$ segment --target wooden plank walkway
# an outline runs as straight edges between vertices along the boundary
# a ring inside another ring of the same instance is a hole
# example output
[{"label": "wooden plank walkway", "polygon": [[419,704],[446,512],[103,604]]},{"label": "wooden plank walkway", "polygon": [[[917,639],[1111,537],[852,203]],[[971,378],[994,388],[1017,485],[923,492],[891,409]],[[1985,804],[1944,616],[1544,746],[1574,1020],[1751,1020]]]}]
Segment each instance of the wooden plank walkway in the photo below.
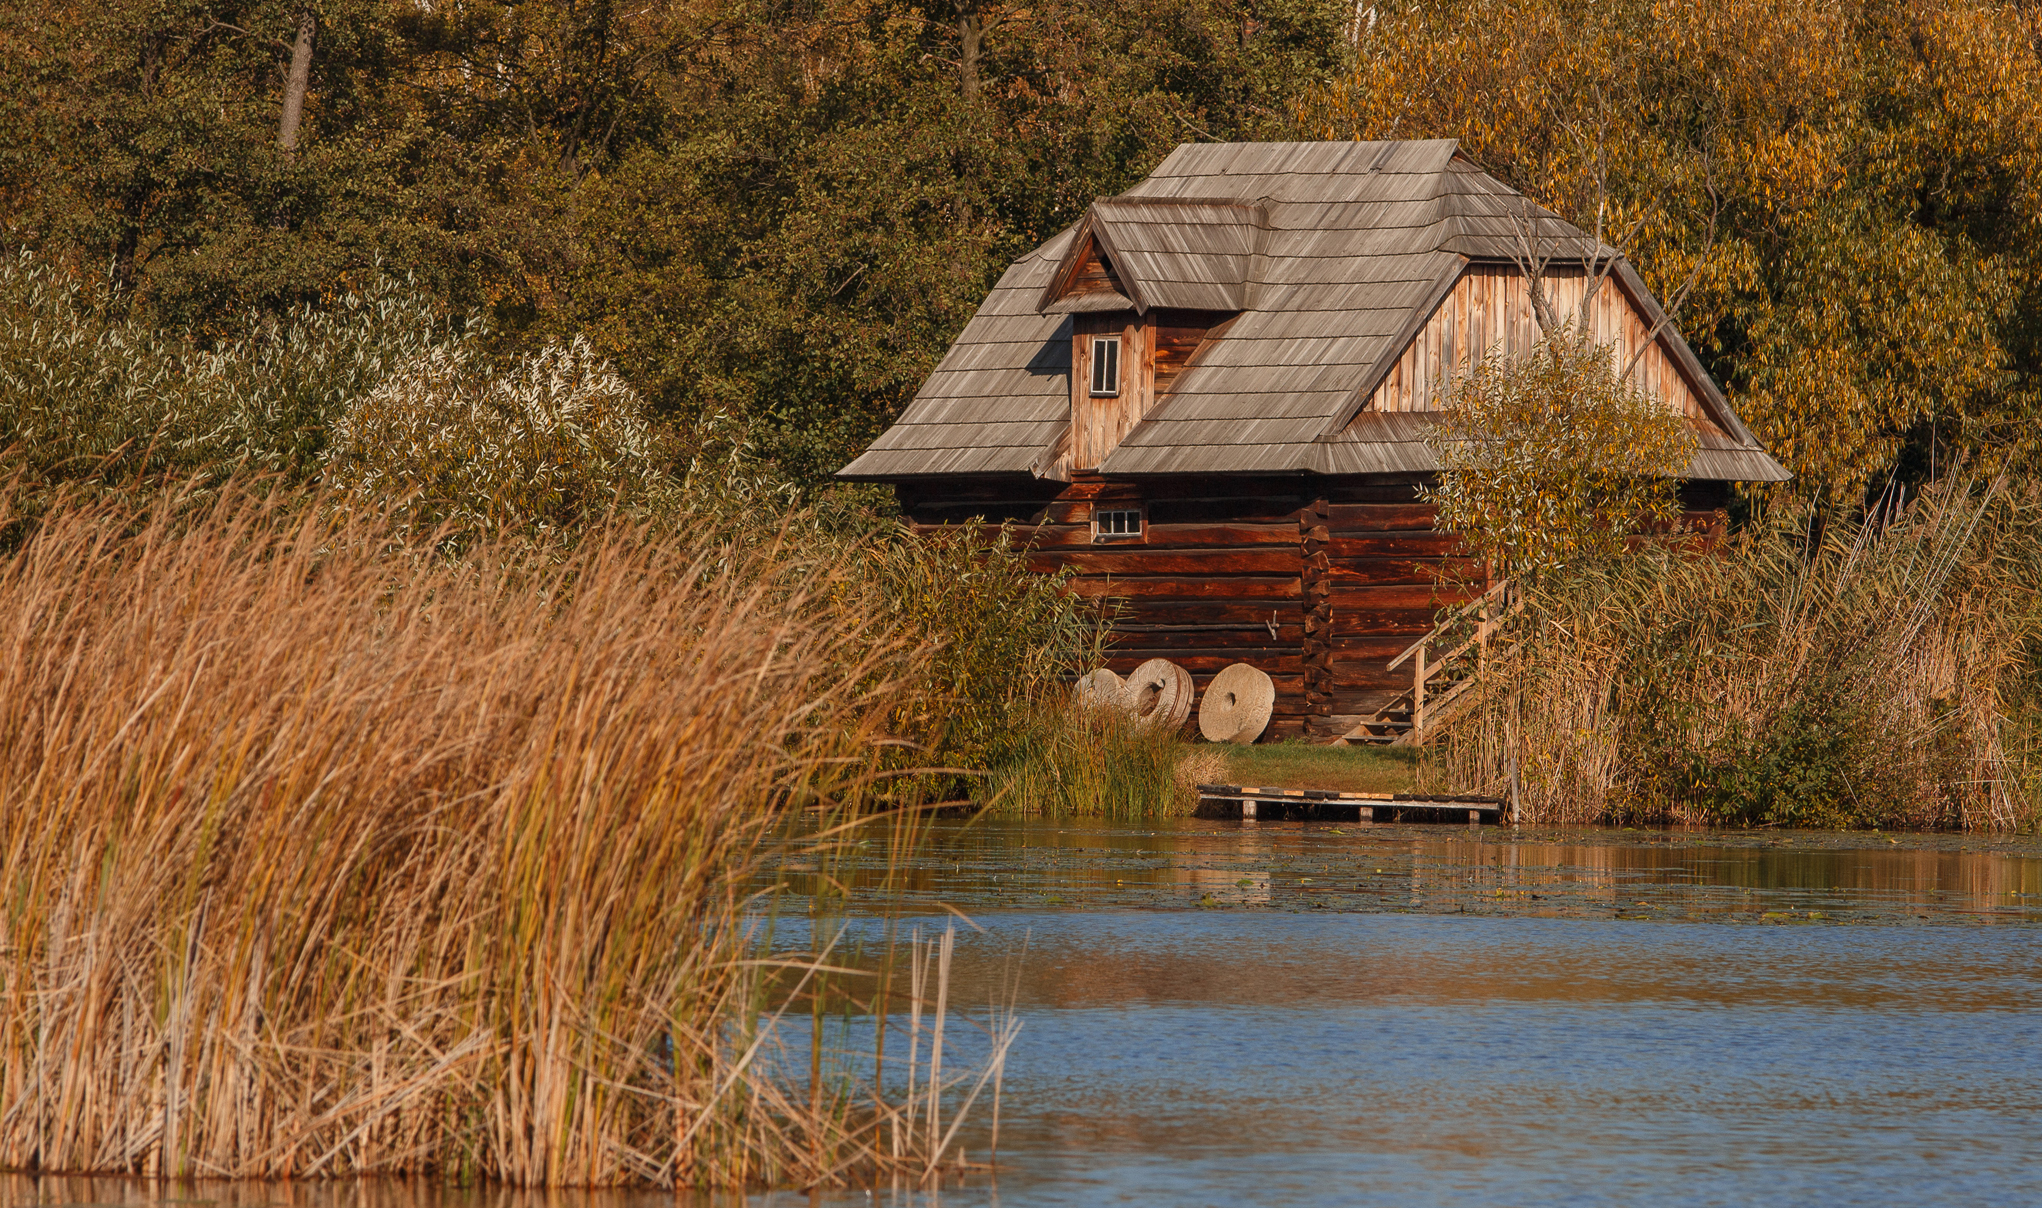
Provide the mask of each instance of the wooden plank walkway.
[{"label": "wooden plank walkway", "polygon": [[1508,813],[1505,801],[1491,797],[1453,795],[1349,793],[1309,789],[1286,789],[1281,787],[1198,784],[1199,800],[1195,815],[1201,818],[1237,818],[1297,820],[1312,819],[1352,820],[1357,822],[1492,825],[1505,823]]}]

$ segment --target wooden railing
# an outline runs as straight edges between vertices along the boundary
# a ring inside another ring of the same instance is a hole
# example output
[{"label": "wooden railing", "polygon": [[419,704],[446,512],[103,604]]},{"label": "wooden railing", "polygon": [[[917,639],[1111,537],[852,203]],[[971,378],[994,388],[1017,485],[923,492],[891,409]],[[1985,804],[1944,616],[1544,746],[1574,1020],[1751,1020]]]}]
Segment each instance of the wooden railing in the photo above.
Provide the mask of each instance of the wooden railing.
[{"label": "wooden railing", "polygon": [[[1401,745],[1423,744],[1430,725],[1446,722],[1474,689],[1478,678],[1464,664],[1471,651],[1479,658],[1496,631],[1522,607],[1522,600],[1509,580],[1503,580],[1441,620],[1437,625],[1387,664],[1390,671],[1410,661],[1413,666],[1412,687],[1378,711],[1376,718],[1360,728],[1370,733],[1349,735]],[[1472,620],[1473,628],[1451,648],[1439,656],[1431,653],[1432,645],[1466,630]],[[1433,682],[1446,674],[1453,677],[1442,691],[1435,691]],[[1398,720],[1395,715],[1408,708],[1409,722]],[[1401,731],[1392,737],[1384,731]]]}]

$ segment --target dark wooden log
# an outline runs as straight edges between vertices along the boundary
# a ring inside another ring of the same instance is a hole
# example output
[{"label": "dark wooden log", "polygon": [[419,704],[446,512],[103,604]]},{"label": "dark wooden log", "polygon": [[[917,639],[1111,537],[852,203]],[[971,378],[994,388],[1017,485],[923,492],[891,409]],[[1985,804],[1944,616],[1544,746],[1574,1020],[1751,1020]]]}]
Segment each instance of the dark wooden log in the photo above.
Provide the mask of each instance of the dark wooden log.
[{"label": "dark wooden log", "polygon": [[1157,631],[1152,629],[1132,631],[1116,630],[1109,632],[1115,654],[1127,654],[1138,650],[1151,652],[1151,656],[1175,659],[1177,653],[1235,654],[1238,661],[1294,656],[1302,636],[1294,625],[1287,633],[1281,627],[1274,639],[1266,629],[1244,630],[1198,630],[1186,632]]},{"label": "dark wooden log", "polygon": [[1303,502],[1295,497],[1256,498],[1252,497],[1208,499],[1168,499],[1151,497],[1147,504],[1152,523],[1212,524],[1217,523],[1247,523],[1294,524]]},{"label": "dark wooden log", "polygon": [[1374,585],[1431,585],[1438,582],[1439,566],[1437,562],[1419,559],[1397,558],[1362,559],[1334,559],[1329,578],[1334,588]]},{"label": "dark wooden log", "polygon": [[1138,598],[1150,596],[1213,599],[1298,599],[1301,593],[1298,577],[1249,577],[1217,578],[1170,576],[1138,577],[1088,577],[1072,578],[1071,587],[1074,593],[1088,598],[1113,597]]},{"label": "dark wooden log", "polygon": [[1435,526],[1436,510],[1431,505],[1408,502],[1393,503],[1331,503],[1328,507],[1328,524],[1336,533],[1344,531],[1432,531]]},{"label": "dark wooden log", "polygon": [[[1170,658],[1190,672],[1201,686],[1212,675],[1237,662],[1247,662],[1270,674],[1279,694],[1302,692],[1301,668],[1295,650],[1271,656],[1241,657],[1232,652],[1188,653]],[[1117,671],[1131,670],[1145,660],[1114,649],[1107,660],[1107,665]]]},{"label": "dark wooden log", "polygon": [[1332,632],[1337,638],[1373,635],[1421,635],[1430,631],[1437,622],[1439,614],[1435,609],[1367,610],[1339,609],[1335,608]]},{"label": "dark wooden log", "polygon": [[1228,525],[1150,524],[1140,538],[1096,542],[1089,525],[1047,526],[1029,531],[1040,534],[1035,544],[1037,548],[1090,548],[1122,550],[1254,549],[1268,547],[1295,547],[1296,533],[1285,526],[1248,524]]},{"label": "dark wooden log", "polygon": [[1238,628],[1263,627],[1272,622],[1280,627],[1297,627],[1299,614],[1295,606],[1286,601],[1270,603],[1155,597],[1138,597],[1128,601],[1120,617],[1121,621],[1132,624],[1192,625],[1197,624],[1230,624]]},{"label": "dark wooden log", "polygon": [[1436,611],[1457,607],[1475,598],[1482,590],[1479,586],[1449,585],[1442,587],[1428,583],[1421,585],[1370,585],[1338,584],[1334,586],[1333,599],[1336,612],[1382,609],[1429,609]]},{"label": "dark wooden log", "polygon": [[1336,480],[1320,488],[1330,504],[1416,504],[1419,481],[1431,476],[1420,474],[1389,476],[1371,476],[1365,479]]},{"label": "dark wooden log", "polygon": [[1267,576],[1298,573],[1299,558],[1295,550],[1258,550],[1152,551],[1132,546],[1097,546],[1079,549],[1060,550],[1030,556],[1030,569],[1073,567],[1086,574],[1109,574],[1117,576]]},{"label": "dark wooden log", "polygon": [[1333,636],[1330,640],[1336,658],[1378,660],[1385,662],[1397,656],[1410,646],[1417,636],[1429,631],[1429,627],[1415,635],[1380,634],[1346,635]]},{"label": "dark wooden log", "polygon": [[1454,534],[1426,532],[1422,533],[1384,533],[1359,536],[1334,535],[1328,544],[1328,552],[1334,559],[1359,558],[1408,557],[1444,558],[1463,554],[1461,539]]}]

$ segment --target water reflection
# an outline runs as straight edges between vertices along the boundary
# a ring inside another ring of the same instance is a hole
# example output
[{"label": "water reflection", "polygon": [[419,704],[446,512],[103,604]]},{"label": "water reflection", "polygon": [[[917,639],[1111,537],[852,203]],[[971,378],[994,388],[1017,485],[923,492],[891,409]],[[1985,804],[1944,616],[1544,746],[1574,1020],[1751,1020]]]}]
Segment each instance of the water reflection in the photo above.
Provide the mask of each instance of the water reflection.
[{"label": "water reflection", "polygon": [[[936,824],[933,841],[894,883],[912,904],[950,903],[964,909],[1239,908],[1703,919],[1735,921],[2042,922],[2042,845],[2031,839],[1795,832],[1705,832],[1413,827],[1358,824],[1190,821],[1144,829],[1080,822],[946,821]],[[856,887],[877,891],[883,873],[877,859],[835,872]],[[788,878],[797,889],[809,887],[798,872]]]},{"label": "water reflection", "polygon": [[959,1001],[993,996],[1010,954],[1029,945],[1020,1008],[1027,1025],[1010,1071],[998,1175],[918,1202],[956,1205],[1201,1204],[1648,1204],[2029,1202],[2042,1182],[2042,1012],[2042,951],[2026,928],[1813,927],[1789,929],[1501,917],[1478,918],[1224,910],[987,913],[959,946]]},{"label": "water reflection", "polygon": [[262,1182],[211,1180],[167,1181],[111,1176],[0,1174],[0,1208],[286,1208],[737,1208],[745,1197],[689,1195],[669,1192],[572,1189],[518,1189],[498,1187],[453,1187],[428,1179],[372,1178]]}]

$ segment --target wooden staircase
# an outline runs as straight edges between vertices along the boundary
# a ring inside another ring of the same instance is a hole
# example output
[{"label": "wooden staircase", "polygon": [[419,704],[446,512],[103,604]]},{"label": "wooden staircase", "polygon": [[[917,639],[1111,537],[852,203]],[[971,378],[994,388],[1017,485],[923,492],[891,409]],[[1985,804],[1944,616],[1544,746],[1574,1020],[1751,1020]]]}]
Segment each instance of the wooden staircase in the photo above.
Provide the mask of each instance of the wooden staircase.
[{"label": "wooden staircase", "polygon": [[[1501,581],[1450,615],[1388,664],[1391,671],[1410,661],[1413,667],[1413,685],[1337,741],[1345,744],[1420,745],[1437,736],[1480,701],[1484,682],[1478,672],[1490,638],[1522,608],[1522,600],[1509,580]],[[1443,654],[1432,654],[1434,645],[1449,645]]]}]

